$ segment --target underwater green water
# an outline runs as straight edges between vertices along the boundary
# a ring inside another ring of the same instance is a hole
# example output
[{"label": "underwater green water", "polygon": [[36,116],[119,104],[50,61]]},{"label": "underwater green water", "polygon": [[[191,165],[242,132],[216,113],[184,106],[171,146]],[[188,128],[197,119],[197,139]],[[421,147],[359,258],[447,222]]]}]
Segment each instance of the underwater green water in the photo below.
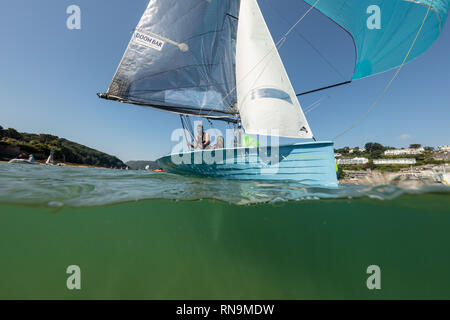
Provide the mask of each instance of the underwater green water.
[{"label": "underwater green water", "polygon": [[[183,180],[167,175],[157,175],[159,191],[145,199],[136,186],[152,183],[149,174],[61,168],[58,182],[53,175],[59,175],[48,168],[24,168],[25,172],[0,164],[0,291],[0,299],[294,299],[417,299],[450,299],[450,194],[444,191],[402,194],[387,200],[371,199],[375,193],[398,192],[386,185],[383,190],[366,191],[369,196],[354,197],[355,189],[329,191],[331,199],[324,199],[325,190],[307,190],[291,185],[267,186],[240,184],[233,186],[246,193],[239,200],[230,194],[228,200],[195,200],[195,198],[214,198],[204,189],[211,181],[201,183],[192,177]],[[381,270],[381,290],[367,290],[366,281],[369,276],[366,272],[369,265],[378,265]],[[68,290],[66,268],[77,264],[81,269],[81,290]],[[117,199],[128,199],[123,203],[115,202],[104,194],[118,194]],[[163,192],[173,184],[178,184],[179,191]],[[117,191],[113,184],[122,179],[126,180]],[[224,198],[230,190],[222,188],[219,198]],[[211,185],[220,184],[224,187],[228,183],[215,181]],[[256,203],[268,196],[268,203]],[[292,201],[295,194],[300,201]],[[247,199],[256,199],[253,205]],[[187,194],[179,190],[190,189]]]}]

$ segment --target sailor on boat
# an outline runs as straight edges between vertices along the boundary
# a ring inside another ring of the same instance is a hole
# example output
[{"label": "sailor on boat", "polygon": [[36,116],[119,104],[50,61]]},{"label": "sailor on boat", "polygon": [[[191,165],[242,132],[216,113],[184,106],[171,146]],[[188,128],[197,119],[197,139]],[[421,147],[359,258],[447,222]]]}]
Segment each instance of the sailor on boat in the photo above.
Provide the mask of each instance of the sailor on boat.
[{"label": "sailor on boat", "polygon": [[204,132],[203,125],[199,124],[197,127],[197,136],[195,139],[195,145],[194,145],[189,142],[187,142],[188,146],[189,146],[194,149],[207,149],[210,144],[210,135],[206,132]]},{"label": "sailor on boat", "polygon": [[218,136],[216,142],[217,143],[209,148],[213,149],[223,149],[224,147],[224,140],[223,136]]}]

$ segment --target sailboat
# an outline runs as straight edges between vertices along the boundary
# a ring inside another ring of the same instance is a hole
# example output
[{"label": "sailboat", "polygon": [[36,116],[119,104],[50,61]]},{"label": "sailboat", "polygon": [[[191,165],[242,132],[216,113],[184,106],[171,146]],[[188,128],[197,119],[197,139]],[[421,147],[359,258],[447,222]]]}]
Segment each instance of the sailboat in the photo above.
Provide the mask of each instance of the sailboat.
[{"label": "sailboat", "polygon": [[50,154],[45,163],[47,165],[54,165],[54,150],[53,147],[50,151]]},{"label": "sailboat", "polygon": [[[338,186],[333,141],[316,141],[303,111],[278,51],[279,44],[287,40],[289,33],[300,24],[301,19],[275,44],[257,0],[151,0],[135,30],[107,92],[98,94],[100,98],[163,110],[180,115],[184,130],[190,115],[212,121],[225,121],[234,127],[234,135],[229,137],[227,148],[176,151],[157,160],[162,169],[170,173],[215,177],[244,180],[293,180],[308,186],[334,187]],[[439,36],[448,15],[450,0],[377,0],[375,6],[372,0],[305,0],[311,7],[332,20],[353,38],[356,51],[355,69],[351,80],[308,92],[314,92],[345,84],[401,66],[423,53]],[[304,142],[287,145],[244,146],[241,141],[244,133],[250,135],[304,139]],[[380,17],[364,16],[372,11]]]}]

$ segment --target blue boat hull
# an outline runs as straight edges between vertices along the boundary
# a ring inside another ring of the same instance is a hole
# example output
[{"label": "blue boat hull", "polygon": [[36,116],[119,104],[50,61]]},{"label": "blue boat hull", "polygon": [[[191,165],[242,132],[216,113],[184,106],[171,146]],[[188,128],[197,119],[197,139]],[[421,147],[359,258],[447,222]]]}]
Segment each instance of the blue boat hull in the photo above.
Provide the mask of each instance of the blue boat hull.
[{"label": "blue boat hull", "polygon": [[313,142],[306,143],[264,148],[232,148],[213,150],[201,150],[169,155],[156,160],[160,167],[170,173],[241,180],[278,180],[295,181],[308,186],[338,187],[333,142]]}]

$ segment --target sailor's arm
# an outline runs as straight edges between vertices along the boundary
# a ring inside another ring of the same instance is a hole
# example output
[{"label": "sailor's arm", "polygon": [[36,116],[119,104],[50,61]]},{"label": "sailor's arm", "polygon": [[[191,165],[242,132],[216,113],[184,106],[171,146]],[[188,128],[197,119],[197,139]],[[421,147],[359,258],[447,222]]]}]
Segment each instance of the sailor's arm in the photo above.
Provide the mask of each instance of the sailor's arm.
[{"label": "sailor's arm", "polygon": [[194,145],[190,144],[193,149],[197,149],[198,148],[200,144],[199,145],[199,141],[198,137],[196,137],[195,136]]},{"label": "sailor's arm", "polygon": [[209,132],[208,134],[206,131],[205,136],[205,142],[203,143],[203,147],[205,148],[209,146],[211,141],[210,138]]}]

